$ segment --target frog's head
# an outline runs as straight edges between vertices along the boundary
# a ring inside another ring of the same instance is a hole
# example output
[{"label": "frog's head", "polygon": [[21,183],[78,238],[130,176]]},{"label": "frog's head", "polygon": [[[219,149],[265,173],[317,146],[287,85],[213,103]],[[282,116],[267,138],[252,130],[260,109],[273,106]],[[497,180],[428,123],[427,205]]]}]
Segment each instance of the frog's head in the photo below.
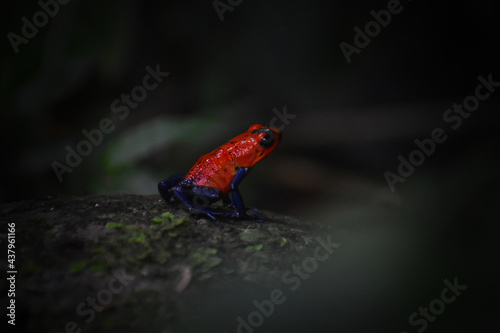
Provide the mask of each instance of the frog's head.
[{"label": "frog's head", "polygon": [[281,131],[273,127],[268,127],[261,125],[257,124],[250,127],[248,131],[257,144],[256,143],[255,150],[256,155],[255,157],[254,164],[257,163],[271,153],[276,147],[280,141],[281,137]]}]

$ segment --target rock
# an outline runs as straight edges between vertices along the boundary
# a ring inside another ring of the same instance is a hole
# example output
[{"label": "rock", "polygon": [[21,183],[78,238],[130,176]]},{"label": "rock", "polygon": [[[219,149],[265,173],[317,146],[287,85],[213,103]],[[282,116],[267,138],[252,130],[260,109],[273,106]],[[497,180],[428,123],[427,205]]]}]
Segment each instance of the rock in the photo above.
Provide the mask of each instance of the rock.
[{"label": "rock", "polygon": [[[321,227],[289,217],[262,211],[256,213],[264,217],[264,223],[227,218],[214,221],[204,217],[193,216],[156,196],[115,195],[50,198],[1,205],[2,231],[7,229],[6,223],[15,224],[16,275],[16,326],[29,331],[72,332],[100,331],[113,332],[133,331],[150,332],[181,332],[193,328],[205,327],[210,332],[210,324],[204,316],[217,308],[211,309],[210,300],[222,300],[240,296],[266,295],[282,282],[284,272],[310,252],[313,245],[311,240],[322,232]],[[227,322],[234,322],[234,331],[238,322],[230,315]]]}]

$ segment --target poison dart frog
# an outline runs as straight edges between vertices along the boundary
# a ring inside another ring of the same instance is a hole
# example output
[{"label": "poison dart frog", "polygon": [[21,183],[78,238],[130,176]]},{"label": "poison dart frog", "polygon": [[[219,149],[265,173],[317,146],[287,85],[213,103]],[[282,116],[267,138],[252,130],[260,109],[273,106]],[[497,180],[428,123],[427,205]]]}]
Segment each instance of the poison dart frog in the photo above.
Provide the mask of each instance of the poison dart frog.
[{"label": "poison dart frog", "polygon": [[[281,133],[278,129],[255,124],[250,127],[247,131],[235,137],[206,155],[202,155],[186,175],[174,175],[160,182],[158,186],[159,193],[167,201],[173,201],[182,203],[191,211],[198,214],[203,214],[215,220],[217,215],[228,216],[260,221],[263,219],[247,215],[243,200],[237,187],[254,165],[258,163],[275,149],[281,138]],[[226,205],[234,207],[237,212],[218,212],[207,209],[207,206],[222,199]],[[228,198],[231,194],[232,204]]]}]

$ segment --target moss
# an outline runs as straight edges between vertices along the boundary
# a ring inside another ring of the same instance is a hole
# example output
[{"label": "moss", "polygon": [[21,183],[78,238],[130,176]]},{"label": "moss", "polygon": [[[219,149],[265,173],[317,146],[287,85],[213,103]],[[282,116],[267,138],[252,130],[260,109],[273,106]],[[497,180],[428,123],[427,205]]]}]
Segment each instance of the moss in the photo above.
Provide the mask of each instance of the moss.
[{"label": "moss", "polygon": [[146,236],[144,233],[138,233],[136,234],[135,234],[128,239],[128,242],[133,243],[138,243],[145,244]]},{"label": "moss", "polygon": [[153,218],[152,217],[152,222],[159,224],[163,224],[165,222],[164,219],[157,217]]},{"label": "moss", "polygon": [[214,258],[210,258],[202,265],[201,270],[203,272],[204,272],[208,271],[214,267],[219,265],[222,261],[222,259],[218,257],[212,257]]},{"label": "moss", "polygon": [[69,270],[71,274],[75,274],[82,271],[86,266],[88,264],[84,261],[78,261],[80,262],[75,262],[71,264]]},{"label": "moss", "polygon": [[213,248],[207,248],[205,249],[200,249],[196,252],[191,255],[191,257],[194,261],[194,263],[195,265],[204,263],[207,259],[208,256],[211,255],[217,254],[217,250]]},{"label": "moss", "polygon": [[123,223],[108,222],[105,227],[107,229],[121,228],[125,225],[121,224]]},{"label": "moss", "polygon": [[174,218],[174,215],[172,213],[168,212],[164,212],[161,216],[165,218],[167,218],[171,220],[175,219]]},{"label": "moss", "polygon": [[206,259],[207,258],[203,255],[199,253],[195,253],[191,255],[191,257],[194,261],[194,264],[197,265],[202,264]]},{"label": "moss", "polygon": [[205,248],[205,253],[208,254],[217,254],[217,249],[211,248],[207,248],[206,250]]},{"label": "moss", "polygon": [[161,231],[169,231],[186,222],[190,220],[187,218],[177,218],[172,214],[169,212],[165,212],[159,216],[152,218],[151,221],[157,225],[151,226],[154,228],[158,228],[158,226],[161,226]]},{"label": "moss", "polygon": [[257,252],[262,250],[263,246],[263,244],[256,244],[258,245],[251,246],[251,245],[246,247],[245,250],[246,253],[252,253]]},{"label": "moss", "polygon": [[205,249],[199,250],[191,255],[191,259],[193,263],[201,272],[205,273],[209,271],[213,268],[217,266],[222,262],[222,258],[212,256],[217,253],[217,250],[212,248],[207,248]]},{"label": "moss", "polygon": [[200,269],[201,274],[198,279],[200,280],[204,280],[208,279],[212,277],[214,273],[213,274],[212,268],[213,268],[221,264],[222,260],[221,258],[217,257],[210,257],[212,258],[207,258],[201,265],[199,269]]},{"label": "moss", "polygon": [[254,242],[258,240],[263,239],[267,237],[267,235],[261,231],[257,229],[245,229],[244,231],[240,233],[240,239],[244,241],[250,242]]}]

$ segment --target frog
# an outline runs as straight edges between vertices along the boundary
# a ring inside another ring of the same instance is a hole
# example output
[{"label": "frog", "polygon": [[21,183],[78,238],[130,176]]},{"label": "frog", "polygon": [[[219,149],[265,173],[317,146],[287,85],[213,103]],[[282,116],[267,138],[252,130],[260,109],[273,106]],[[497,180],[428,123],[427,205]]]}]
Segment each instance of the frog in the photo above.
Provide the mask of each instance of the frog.
[{"label": "frog", "polygon": [[[283,133],[275,127],[268,127],[258,124],[254,124],[245,132],[237,136],[210,152],[200,157],[190,170],[185,175],[181,174],[171,176],[159,182],[158,190],[162,198],[168,202],[177,202],[192,213],[206,216],[214,220],[221,216],[258,221],[263,221],[261,217],[247,214],[247,210],[238,188],[241,182],[254,166],[274,151],[281,139]],[[226,207],[232,208],[232,211],[218,211],[207,208],[211,205],[221,200]]]}]

